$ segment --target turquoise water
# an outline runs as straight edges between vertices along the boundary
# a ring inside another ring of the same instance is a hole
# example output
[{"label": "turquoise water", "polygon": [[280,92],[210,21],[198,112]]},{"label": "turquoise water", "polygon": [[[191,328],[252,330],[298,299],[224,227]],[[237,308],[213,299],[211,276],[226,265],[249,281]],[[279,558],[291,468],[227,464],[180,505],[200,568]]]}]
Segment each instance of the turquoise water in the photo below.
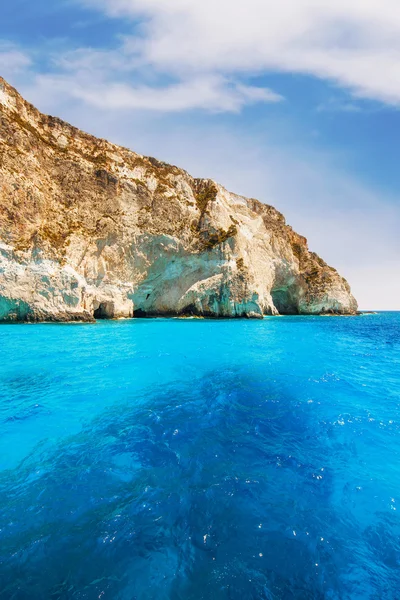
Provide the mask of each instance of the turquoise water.
[{"label": "turquoise water", "polygon": [[2,600],[110,599],[114,600],[393,599],[400,598],[400,312],[344,318],[300,317],[269,318],[261,321],[143,320],[98,323],[94,325],[5,325],[0,327],[0,596]]}]

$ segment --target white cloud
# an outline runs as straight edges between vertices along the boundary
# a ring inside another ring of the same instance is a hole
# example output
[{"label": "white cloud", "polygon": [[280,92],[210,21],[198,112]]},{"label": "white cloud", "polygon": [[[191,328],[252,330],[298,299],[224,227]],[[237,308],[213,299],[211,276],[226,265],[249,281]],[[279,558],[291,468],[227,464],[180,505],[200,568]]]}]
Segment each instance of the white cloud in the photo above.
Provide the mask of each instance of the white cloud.
[{"label": "white cloud", "polygon": [[290,0],[249,0],[242,2],[235,0],[203,0],[199,2],[192,0],[80,0],[86,4],[105,11],[110,15],[142,20],[140,35],[133,35],[125,39],[124,52],[145,65],[160,72],[178,75],[182,77],[195,73],[238,75],[271,72],[294,72],[311,75],[332,81],[351,90],[354,95],[378,100],[391,104],[400,104],[400,3],[396,0]]},{"label": "white cloud", "polygon": [[321,113],[324,112],[335,112],[356,113],[363,112],[364,109],[358,104],[341,99],[332,97],[326,101],[320,104],[316,107],[316,111]]},{"label": "white cloud", "polygon": [[31,60],[29,56],[14,46],[9,44],[2,44],[0,41],[0,72],[6,77],[13,73],[17,73],[25,69],[31,65]]},{"label": "white cloud", "polygon": [[[141,110],[167,112],[173,112],[197,109],[215,112],[239,112],[244,106],[259,103],[274,103],[282,101],[283,97],[269,88],[246,84],[232,77],[226,77],[219,73],[200,73],[196,72],[180,77],[173,74],[166,76],[150,69],[129,47],[128,41],[124,41],[118,48],[111,50],[97,50],[90,48],[81,48],[61,53],[49,52],[47,57],[52,68],[38,74],[32,70],[31,75],[33,98],[59,99],[68,97],[101,109],[116,110]],[[20,67],[29,66],[23,54],[15,51],[15,58],[20,57]]]},{"label": "white cloud", "polygon": [[260,102],[281,102],[282,97],[266,88],[238,84],[220,76],[199,76],[163,86],[135,85],[111,81],[106,78],[97,77],[92,73],[80,71],[71,74],[51,75],[43,75],[36,77],[35,84],[36,89],[35,94],[56,96],[65,95],[81,100],[90,105],[99,109],[118,110],[140,110],[174,112],[195,109],[203,109],[216,112],[238,112],[243,106]]},{"label": "white cloud", "polygon": [[[276,102],[282,99],[278,92],[251,84],[252,77],[272,73],[296,73],[314,76],[334,83],[351,92],[354,97],[374,99],[387,104],[400,105],[400,3],[396,0],[281,0],[247,0],[243,2],[234,0],[74,0],[115,17],[124,17],[124,32],[128,21],[132,21],[132,34],[121,37],[113,49],[79,48],[62,56],[52,55],[54,75],[43,75],[40,85],[44,86],[44,78],[48,76],[49,84],[57,82],[64,93],[96,107],[101,102],[110,109],[125,108],[158,111],[179,111],[191,109],[237,112],[247,104]],[[0,46],[0,64],[9,63],[16,69],[28,65],[28,58],[16,50],[9,51],[2,58]]]}]

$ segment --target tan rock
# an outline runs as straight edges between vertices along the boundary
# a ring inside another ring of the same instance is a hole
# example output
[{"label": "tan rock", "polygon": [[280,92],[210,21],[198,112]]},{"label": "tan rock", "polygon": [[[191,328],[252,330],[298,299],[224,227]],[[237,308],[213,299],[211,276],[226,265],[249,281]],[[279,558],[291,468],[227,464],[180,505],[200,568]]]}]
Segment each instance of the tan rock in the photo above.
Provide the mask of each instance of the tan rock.
[{"label": "tan rock", "polygon": [[264,314],[354,314],[358,308],[346,281],[307,247],[307,241],[286,225],[284,217],[272,207],[231,193],[211,180],[194,179],[183,170],[90,136],[56,118],[42,115],[0,77],[0,320],[91,320],[95,317],[112,318],[152,315],[176,315],[189,314],[209,316],[262,318]]}]

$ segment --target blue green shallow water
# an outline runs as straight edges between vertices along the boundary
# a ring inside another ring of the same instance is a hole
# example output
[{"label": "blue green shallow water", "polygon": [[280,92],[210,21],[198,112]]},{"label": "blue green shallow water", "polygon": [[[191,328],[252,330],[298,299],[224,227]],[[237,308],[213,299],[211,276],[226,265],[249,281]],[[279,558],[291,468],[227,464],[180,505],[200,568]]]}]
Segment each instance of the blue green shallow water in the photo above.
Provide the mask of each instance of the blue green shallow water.
[{"label": "blue green shallow water", "polygon": [[353,318],[284,317],[253,321],[145,320],[80,325],[25,325],[0,327],[0,595],[2,600],[110,599],[114,600],[397,599],[400,593],[400,313],[384,313]]}]

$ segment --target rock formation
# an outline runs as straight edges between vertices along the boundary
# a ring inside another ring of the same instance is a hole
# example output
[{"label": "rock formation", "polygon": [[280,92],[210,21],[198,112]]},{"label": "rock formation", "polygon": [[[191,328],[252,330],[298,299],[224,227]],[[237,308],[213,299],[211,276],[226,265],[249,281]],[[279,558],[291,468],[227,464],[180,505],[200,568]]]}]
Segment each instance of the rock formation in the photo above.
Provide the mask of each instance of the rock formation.
[{"label": "rock formation", "polygon": [[61,321],[157,315],[197,315],[227,317],[259,317],[280,314],[355,314],[357,306],[346,281],[314,253],[308,250],[306,239],[294,232],[277,210],[256,200],[235,195],[211,180],[195,179],[181,169],[138,154],[87,134],[54,117],[42,115],[0,77],[0,321]]}]

